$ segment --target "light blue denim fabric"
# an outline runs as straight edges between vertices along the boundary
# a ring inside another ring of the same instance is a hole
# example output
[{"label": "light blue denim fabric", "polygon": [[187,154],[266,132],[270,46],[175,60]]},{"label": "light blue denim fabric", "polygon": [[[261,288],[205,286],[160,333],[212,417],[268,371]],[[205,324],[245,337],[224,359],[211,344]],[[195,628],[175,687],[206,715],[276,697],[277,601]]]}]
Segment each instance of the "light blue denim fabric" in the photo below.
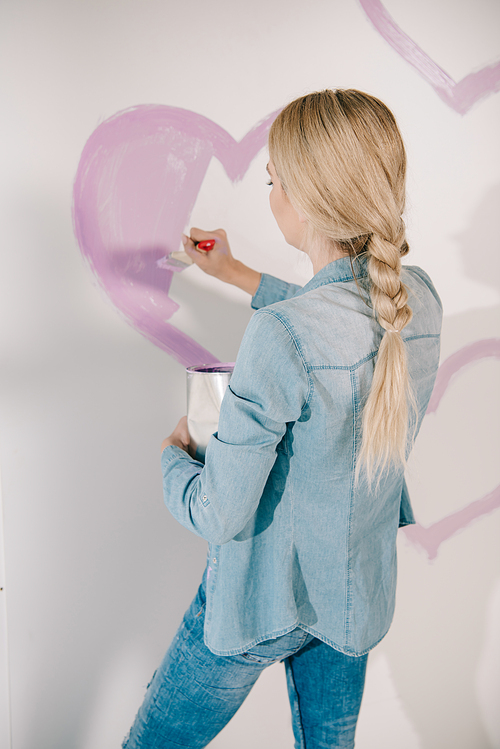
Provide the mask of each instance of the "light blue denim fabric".
[{"label": "light blue denim fabric", "polygon": [[[204,466],[176,447],[166,447],[162,456],[165,501],[171,513],[183,525],[210,542],[204,642],[218,655],[240,654],[265,640],[277,638],[299,627],[347,655],[362,655],[375,646],[387,632],[393,615],[396,583],[396,537],[398,526],[414,522],[402,469],[388,470],[371,490],[362,479],[355,487],[354,466],[360,443],[360,416],[371,382],[376,357],[383,331],[368,306],[366,260],[355,262],[357,284],[347,257],[327,265],[302,289],[264,275],[253,301],[254,308],[267,304],[255,313],[244,336],[232,378],[221,409],[218,433],[210,439]],[[417,430],[425,413],[437,372],[442,311],[439,298],[428,276],[419,268],[407,267],[402,271],[414,317],[403,330],[410,374],[418,408]]]},{"label": "light blue denim fabric", "polygon": [[123,744],[123,749],[202,749],[222,730],[240,707],[264,669],[274,663],[284,660],[296,749],[352,748],[364,686],[367,655],[357,658],[344,655],[298,628],[282,637],[262,643],[242,654],[233,656],[216,656],[204,644],[205,587],[202,583],[165,657],[153,677],[129,734]]}]

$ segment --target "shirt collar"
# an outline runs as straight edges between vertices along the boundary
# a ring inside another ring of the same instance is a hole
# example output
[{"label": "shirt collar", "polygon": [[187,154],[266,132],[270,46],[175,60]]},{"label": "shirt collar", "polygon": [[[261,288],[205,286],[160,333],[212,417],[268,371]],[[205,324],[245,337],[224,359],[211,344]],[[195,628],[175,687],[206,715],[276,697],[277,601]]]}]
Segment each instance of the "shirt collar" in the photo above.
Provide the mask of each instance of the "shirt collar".
[{"label": "shirt collar", "polygon": [[353,269],[357,279],[365,278],[368,274],[367,265],[367,256],[364,254],[352,259],[351,265],[351,258],[347,256],[336,260],[328,264],[315,274],[311,280],[302,288],[301,292],[304,293],[328,284],[335,283],[349,282],[354,280]]}]

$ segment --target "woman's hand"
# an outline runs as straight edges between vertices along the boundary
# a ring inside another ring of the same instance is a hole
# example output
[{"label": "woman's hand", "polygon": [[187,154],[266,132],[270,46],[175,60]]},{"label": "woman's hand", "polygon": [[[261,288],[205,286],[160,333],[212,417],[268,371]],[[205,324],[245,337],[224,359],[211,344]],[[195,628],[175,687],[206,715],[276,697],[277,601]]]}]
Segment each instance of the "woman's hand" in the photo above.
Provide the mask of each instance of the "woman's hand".
[{"label": "woman's hand", "polygon": [[[215,277],[222,281],[235,285],[253,296],[258,288],[261,278],[261,274],[253,270],[234,258],[227,240],[226,232],[222,229],[207,232],[197,228],[191,228],[190,237],[183,235],[182,239],[185,251],[197,266],[206,273]],[[194,242],[206,241],[210,239],[216,240],[214,247],[210,252],[196,249]]]},{"label": "woman's hand", "polygon": [[161,448],[162,453],[166,446],[176,446],[189,453],[189,449],[191,440],[187,425],[187,416],[183,416],[180,420],[170,436],[163,440]]},{"label": "woman's hand", "polygon": [[[236,262],[231,252],[225,231],[220,229],[208,232],[195,228],[191,228],[190,237],[183,235],[182,239],[185,251],[193,261],[197,265],[206,273],[216,277],[225,282],[231,283],[231,278],[233,277]],[[215,242],[214,248],[210,251],[198,250],[195,246],[195,242],[205,241],[213,238]]]}]

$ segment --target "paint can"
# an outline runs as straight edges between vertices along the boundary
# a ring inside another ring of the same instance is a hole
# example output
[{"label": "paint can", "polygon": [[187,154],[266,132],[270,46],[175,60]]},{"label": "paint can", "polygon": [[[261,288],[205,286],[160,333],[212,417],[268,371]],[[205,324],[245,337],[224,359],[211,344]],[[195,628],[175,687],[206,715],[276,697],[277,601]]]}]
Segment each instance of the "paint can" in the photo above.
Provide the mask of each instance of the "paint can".
[{"label": "paint can", "polygon": [[233,371],[234,363],[224,363],[216,365],[201,365],[191,366],[186,369],[187,377],[187,416],[188,428],[195,451],[195,458],[204,462],[205,452],[211,435],[217,431],[221,403]]}]

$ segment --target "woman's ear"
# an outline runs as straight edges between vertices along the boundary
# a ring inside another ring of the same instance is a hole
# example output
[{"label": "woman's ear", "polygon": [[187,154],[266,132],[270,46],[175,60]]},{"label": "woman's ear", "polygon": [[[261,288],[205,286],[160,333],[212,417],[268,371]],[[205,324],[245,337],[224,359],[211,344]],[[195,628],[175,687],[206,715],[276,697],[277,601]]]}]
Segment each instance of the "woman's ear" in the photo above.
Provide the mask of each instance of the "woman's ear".
[{"label": "woman's ear", "polygon": [[306,218],[303,214],[299,212],[298,214],[298,218],[300,223],[306,223],[307,219]]}]

